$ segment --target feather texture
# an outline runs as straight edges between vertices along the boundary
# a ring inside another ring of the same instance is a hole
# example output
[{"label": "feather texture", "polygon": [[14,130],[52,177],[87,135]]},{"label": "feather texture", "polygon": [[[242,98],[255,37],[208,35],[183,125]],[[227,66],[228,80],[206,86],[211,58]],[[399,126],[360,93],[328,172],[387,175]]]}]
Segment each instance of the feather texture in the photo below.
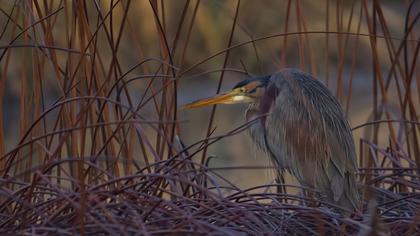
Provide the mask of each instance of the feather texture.
[{"label": "feather texture", "polygon": [[249,106],[246,115],[248,121],[254,117],[264,115],[260,120],[250,128],[251,137],[262,150],[268,153],[279,168],[286,169],[293,174],[302,185],[313,188],[320,192],[322,199],[352,211],[357,207],[359,200],[359,195],[356,187],[355,176],[357,169],[355,149],[350,128],[339,104],[334,97],[324,85],[307,74],[295,69],[285,69],[271,76],[265,92],[258,102]]}]

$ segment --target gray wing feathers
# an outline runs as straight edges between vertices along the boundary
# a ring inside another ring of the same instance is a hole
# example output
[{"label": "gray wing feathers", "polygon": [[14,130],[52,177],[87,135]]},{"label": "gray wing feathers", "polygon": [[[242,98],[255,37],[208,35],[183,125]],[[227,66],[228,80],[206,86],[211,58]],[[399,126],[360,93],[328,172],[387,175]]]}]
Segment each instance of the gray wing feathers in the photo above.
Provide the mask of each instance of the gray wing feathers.
[{"label": "gray wing feathers", "polygon": [[319,190],[329,201],[348,209],[354,209],[358,201],[358,196],[354,175],[357,169],[354,145],[350,128],[338,103],[326,87],[308,75],[296,70],[284,70],[271,77],[271,86],[277,86],[277,95],[270,107],[269,114],[264,123],[266,139],[266,143],[277,163],[282,168],[287,168],[303,184]]}]

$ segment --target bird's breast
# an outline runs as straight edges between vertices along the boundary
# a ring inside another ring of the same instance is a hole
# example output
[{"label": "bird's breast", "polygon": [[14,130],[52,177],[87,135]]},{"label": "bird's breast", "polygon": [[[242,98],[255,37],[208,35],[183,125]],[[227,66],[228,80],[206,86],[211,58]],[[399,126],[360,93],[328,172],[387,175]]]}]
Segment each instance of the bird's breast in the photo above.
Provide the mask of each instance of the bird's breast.
[{"label": "bird's breast", "polygon": [[253,141],[258,147],[259,148],[265,152],[267,152],[267,149],[265,141],[265,128],[264,128],[262,120],[263,118],[260,113],[258,109],[251,105],[247,110],[246,113],[246,119],[249,123],[249,121],[254,121],[248,130],[251,137]]},{"label": "bird's breast", "polygon": [[283,151],[284,147],[282,147],[280,143],[273,144],[267,136],[271,131],[272,135],[273,133],[277,133],[273,136],[280,137],[281,130],[268,130],[267,124],[269,124],[273,117],[271,113],[264,112],[262,115],[258,105],[259,104],[251,104],[246,112],[246,118],[248,122],[255,120],[250,126],[248,130],[251,137],[256,146],[266,153],[279,168],[289,168],[290,164],[286,156]]}]

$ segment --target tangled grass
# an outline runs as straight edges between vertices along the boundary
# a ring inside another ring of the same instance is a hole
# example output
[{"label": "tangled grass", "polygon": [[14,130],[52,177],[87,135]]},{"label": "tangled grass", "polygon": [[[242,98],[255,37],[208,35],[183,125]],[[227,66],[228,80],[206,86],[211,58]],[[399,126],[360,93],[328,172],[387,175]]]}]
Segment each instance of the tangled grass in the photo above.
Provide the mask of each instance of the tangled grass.
[{"label": "tangled grass", "polygon": [[[331,30],[333,20],[327,16],[325,31],[308,31],[301,1],[284,1],[284,31],[256,37],[249,33],[238,15],[252,13],[238,0],[233,7],[216,3],[228,16],[226,22],[232,22],[227,43],[222,50],[203,55],[202,43],[211,44],[210,29],[202,26],[202,22],[209,22],[208,15],[215,5],[205,1],[184,1],[182,5],[157,0],[139,1],[40,1],[25,0],[1,5],[0,62],[0,143],[0,235],[7,235],[301,235],[414,235],[420,231],[420,203],[419,86],[420,82],[418,60],[420,41],[418,37],[419,12],[415,1],[398,6],[405,9],[403,33],[397,37],[391,34],[385,3],[364,1],[326,3],[327,12],[335,8],[337,31]],[[253,120],[218,136],[214,134],[215,106],[209,116],[206,137],[187,146],[182,141],[183,132],[178,110],[180,83],[185,77],[194,78],[210,74],[220,74],[215,93],[220,91],[225,72],[249,74],[246,64],[241,58],[235,65],[230,58],[246,53],[261,61],[264,56],[259,51],[259,43],[282,38],[280,65],[285,67],[287,50],[294,38],[299,49],[299,66],[309,68],[314,75],[319,62],[324,60],[327,86],[332,83],[329,71],[336,67],[336,95],[348,113],[354,91],[352,87],[357,61],[364,57],[371,62],[367,71],[372,74],[372,86],[368,97],[372,99],[372,111],[368,120],[353,130],[362,130],[366,134],[359,140],[359,189],[363,194],[363,207],[346,218],[336,212],[337,207],[303,195],[313,190],[284,183],[274,183],[242,189],[220,174],[220,170],[244,169],[248,171],[263,168],[269,171],[271,167],[249,166],[210,167],[206,148],[224,139],[244,131]],[[310,37],[322,36],[327,48],[325,56],[315,59]],[[15,96],[19,101],[19,112],[6,102]],[[146,34],[137,34],[137,21],[150,31]],[[207,34],[204,40],[195,34],[195,26]],[[329,50],[337,51],[336,63],[332,62]],[[211,61],[221,62],[223,68],[215,69]],[[248,39],[237,36],[238,27]],[[345,64],[351,75],[345,76]],[[9,144],[13,137],[19,141]],[[166,18],[176,14],[175,20]],[[381,137],[389,141],[385,146]]]}]

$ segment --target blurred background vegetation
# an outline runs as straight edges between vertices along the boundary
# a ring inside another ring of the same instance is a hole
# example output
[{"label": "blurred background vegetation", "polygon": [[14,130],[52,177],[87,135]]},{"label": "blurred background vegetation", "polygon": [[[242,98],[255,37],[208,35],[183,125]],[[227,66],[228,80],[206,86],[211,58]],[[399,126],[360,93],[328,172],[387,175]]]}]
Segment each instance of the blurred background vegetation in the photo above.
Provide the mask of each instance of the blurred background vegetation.
[{"label": "blurred background vegetation", "polygon": [[[295,67],[310,73],[327,85],[340,102],[351,124],[359,158],[361,168],[392,167],[414,167],[420,163],[419,123],[420,91],[419,41],[420,29],[418,21],[420,5],[414,1],[343,0],[225,1],[197,0],[169,1],[158,0],[54,1],[12,1],[2,0],[0,6],[0,153],[0,165],[3,178],[13,176],[29,183],[35,171],[48,169],[50,175],[73,177],[89,184],[96,172],[89,178],[81,177],[83,172],[88,173],[89,167],[70,162],[61,166],[47,167],[51,161],[74,159],[88,160],[118,176],[133,174],[152,163],[170,158],[185,147],[211,136],[224,135],[229,131],[245,123],[244,114],[247,105],[218,106],[213,120],[210,107],[197,110],[179,110],[183,104],[227,90],[249,75],[270,74],[287,67]],[[221,139],[208,147],[205,158],[211,168],[242,166],[264,167],[270,165],[268,158],[253,146],[246,132]],[[271,182],[275,176],[263,168],[221,170],[217,171],[241,189]],[[203,154],[195,147],[187,153],[193,161],[201,163]],[[57,183],[73,182],[64,178]]]},{"label": "blurred background vegetation", "polygon": [[[284,67],[295,67],[311,73],[326,84],[337,97],[345,110],[352,127],[374,120],[383,119],[403,119],[407,116],[415,119],[406,108],[400,106],[405,94],[410,93],[410,107],[419,108],[418,80],[419,70],[415,49],[418,44],[418,27],[414,27],[409,35],[406,54],[401,52],[395,55],[405,36],[405,20],[412,21],[418,13],[419,4],[414,4],[411,15],[406,20],[409,1],[262,1],[244,0],[238,7],[236,1],[205,1],[104,1],[94,2],[64,1],[2,1],[0,19],[2,31],[0,42],[2,46],[1,75],[1,99],[2,120],[0,129],[1,143],[0,153],[4,154],[15,146],[29,128],[31,123],[45,110],[64,97],[89,94],[88,89],[94,79],[101,81],[114,81],[139,62],[152,59],[133,69],[127,78],[142,75],[163,74],[171,76],[173,71],[178,81],[178,106],[190,101],[215,94],[221,75],[221,70],[225,70],[221,91],[229,89],[248,74],[258,75],[274,73]],[[208,153],[218,157],[211,161],[212,166],[251,165],[268,165],[268,159],[254,149],[245,132],[234,137],[222,140],[211,146]],[[206,137],[211,108],[179,112],[179,120],[185,121],[179,127],[179,134],[186,145]],[[243,114],[246,105],[218,107],[215,117],[215,134],[221,134],[244,122]],[[361,139],[373,140],[375,145],[387,146],[389,142],[389,128],[384,123],[374,132],[367,132],[371,126],[353,131],[358,147]],[[265,170],[226,172],[235,183],[246,185],[265,182],[273,177],[263,178]],[[135,103],[144,96],[153,93],[148,89],[150,79],[135,79],[126,87]],[[405,84],[404,65],[393,66],[396,59],[402,63],[405,56],[409,59],[409,69],[415,69],[409,84]],[[141,115],[147,120],[157,120],[160,112],[148,103]],[[396,136],[413,128],[400,123],[392,123]],[[38,133],[53,128],[52,122],[43,122],[38,129]],[[386,99],[380,91],[379,80],[387,82]],[[92,59],[91,54],[96,54],[95,68],[90,68],[83,64]],[[173,64],[175,71],[163,67],[159,60]],[[419,154],[416,141],[410,145],[417,151],[409,154]],[[162,83],[162,78],[156,78],[153,87]],[[401,140],[401,147],[408,147],[408,140]],[[226,57],[226,47],[235,46]],[[45,117],[52,120],[56,119],[55,113]],[[167,54],[167,49],[172,52],[170,60]],[[233,27],[236,10],[238,15]],[[71,91],[71,84],[77,86]]]}]

